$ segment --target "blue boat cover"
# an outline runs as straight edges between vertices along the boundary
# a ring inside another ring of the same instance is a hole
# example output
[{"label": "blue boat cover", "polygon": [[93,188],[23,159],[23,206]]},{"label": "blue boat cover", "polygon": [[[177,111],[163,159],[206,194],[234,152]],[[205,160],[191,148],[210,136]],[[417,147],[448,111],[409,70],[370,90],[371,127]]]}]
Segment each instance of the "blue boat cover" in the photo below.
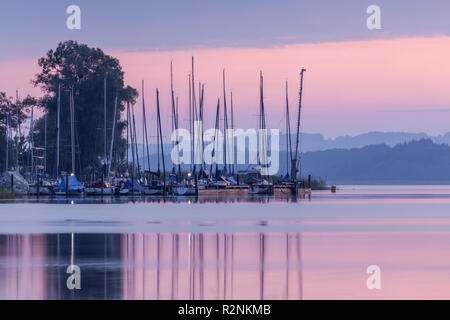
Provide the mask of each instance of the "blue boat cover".
[{"label": "blue boat cover", "polygon": [[291,181],[290,177],[287,173],[283,178],[279,179],[280,184],[281,183],[285,182],[286,183]]},{"label": "blue boat cover", "polygon": [[[84,188],[84,187],[77,179],[75,175],[68,177],[68,186],[69,192],[83,192]],[[66,177],[63,177],[57,191],[60,192],[65,192],[66,190]]]},{"label": "blue boat cover", "polygon": [[[142,186],[141,186],[139,182],[135,179],[134,180],[134,191],[142,192],[146,189]],[[132,190],[133,188],[132,181],[133,180],[129,179],[125,182],[124,187],[124,189]]]}]

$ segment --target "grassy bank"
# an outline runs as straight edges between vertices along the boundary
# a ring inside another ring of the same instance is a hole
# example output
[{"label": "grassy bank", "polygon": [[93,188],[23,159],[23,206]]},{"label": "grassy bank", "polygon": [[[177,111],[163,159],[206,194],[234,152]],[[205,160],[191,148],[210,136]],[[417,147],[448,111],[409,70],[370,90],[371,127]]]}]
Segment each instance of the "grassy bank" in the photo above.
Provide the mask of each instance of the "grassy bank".
[{"label": "grassy bank", "polygon": [[0,187],[0,199],[13,199],[17,198],[22,197],[21,195],[13,194],[12,194],[8,188]]}]

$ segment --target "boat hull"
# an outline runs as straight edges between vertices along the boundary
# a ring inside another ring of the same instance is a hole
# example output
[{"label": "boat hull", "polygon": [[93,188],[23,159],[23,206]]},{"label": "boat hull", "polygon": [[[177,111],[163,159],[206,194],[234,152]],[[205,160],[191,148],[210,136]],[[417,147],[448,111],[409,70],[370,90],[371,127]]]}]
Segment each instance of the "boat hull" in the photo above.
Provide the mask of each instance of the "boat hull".
[{"label": "boat hull", "polygon": [[162,187],[160,188],[146,188],[144,191],[144,195],[152,196],[163,195],[164,195],[164,191]]},{"label": "boat hull", "polygon": [[175,186],[171,188],[171,191],[172,195],[177,196],[193,196],[197,195],[197,191],[196,188],[192,187],[180,186]]},{"label": "boat hull", "polygon": [[[50,187],[44,186],[39,186],[39,195],[50,195],[53,193]],[[33,196],[34,195],[38,195],[38,187],[36,186],[31,186],[30,185],[28,194]]]},{"label": "boat hull", "polygon": [[263,184],[265,185],[253,185],[249,186],[248,193],[248,194],[253,195],[270,195],[274,193],[273,185],[267,185]]},{"label": "boat hull", "polygon": [[103,191],[102,188],[86,188],[85,191],[86,195],[91,196],[111,195],[113,195],[115,194],[115,189],[113,188],[103,188]]}]

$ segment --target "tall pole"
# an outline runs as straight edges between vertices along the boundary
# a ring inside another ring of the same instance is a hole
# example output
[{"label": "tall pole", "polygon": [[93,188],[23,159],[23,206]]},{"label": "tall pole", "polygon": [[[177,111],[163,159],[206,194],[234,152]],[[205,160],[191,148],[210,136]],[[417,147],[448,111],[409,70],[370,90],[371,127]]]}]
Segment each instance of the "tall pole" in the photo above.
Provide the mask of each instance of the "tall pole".
[{"label": "tall pole", "polygon": [[201,135],[200,139],[201,145],[201,151],[202,157],[201,155],[202,163],[201,168],[203,172],[204,166],[203,168],[204,160],[203,154],[204,150],[204,125],[203,121],[204,115],[204,85],[202,85],[201,88],[201,99],[200,108],[199,113],[200,111],[201,130]]},{"label": "tall pole", "polygon": [[293,168],[290,169],[296,174],[291,178],[296,179],[298,178],[297,173],[298,175],[298,167],[299,153],[298,155],[299,145],[300,125],[301,116],[302,100],[303,84],[304,72],[307,70],[304,68],[301,69],[300,78],[299,103],[298,114],[297,123],[296,140],[295,157],[292,163]]},{"label": "tall pole", "polygon": [[[179,114],[178,110],[179,112],[178,105],[178,95],[176,98],[176,109],[175,113],[176,115],[175,119],[176,121],[175,123],[177,128],[179,128]],[[178,175],[181,176],[181,164],[179,164],[178,167]],[[178,137],[177,135],[177,139],[178,141]],[[179,155],[178,156],[179,158]]]},{"label": "tall pole", "polygon": [[105,76],[104,81],[104,163],[106,166],[108,162],[107,155],[107,80]]},{"label": "tall pole", "polygon": [[[218,168],[218,156],[217,158],[218,152],[218,134],[220,123],[220,99],[218,99],[216,111],[215,131],[214,140],[214,155],[216,168],[215,169],[216,174],[217,174]],[[211,162],[210,174],[212,174],[212,170],[213,162]]]},{"label": "tall pole", "polygon": [[47,171],[47,112],[44,117],[44,173],[48,172]]},{"label": "tall pole", "polygon": [[[144,80],[142,80],[142,96],[143,116],[143,152],[142,154],[144,158],[145,150],[146,148],[147,160],[148,170],[150,170],[150,156],[148,140],[147,122],[144,95],[145,97],[144,88]],[[144,168],[145,166],[145,160],[143,166]]]},{"label": "tall pole", "polygon": [[58,88],[57,107],[57,113],[56,136],[56,175],[59,176],[60,155],[60,118],[61,98],[61,86],[59,83]]},{"label": "tall pole", "polygon": [[75,174],[75,137],[74,118],[75,120],[74,111],[74,94],[73,87],[71,88],[70,97],[70,109],[71,137],[71,157],[72,169],[72,173]]},{"label": "tall pole", "polygon": [[192,109],[192,92],[191,75],[189,75],[189,129],[191,141],[191,155],[190,168],[190,172],[192,172],[193,154],[193,135],[192,124],[193,120]]},{"label": "tall pole", "polygon": [[264,94],[263,87],[264,89],[263,77],[262,70],[260,73],[260,147],[262,147],[257,149],[260,151],[260,158],[262,152],[263,161],[262,163],[260,162],[261,167],[265,170],[261,170],[262,174],[263,175],[267,175],[266,165],[267,163],[267,155],[266,151],[267,143],[266,137],[267,139],[267,133],[265,132],[266,128],[265,118],[264,99]]},{"label": "tall pole", "polygon": [[[171,88],[171,94],[172,114],[172,129],[175,130],[176,134],[176,141],[175,141],[173,146],[178,145],[179,141],[178,134],[178,121],[177,116],[178,118],[175,102],[174,92],[173,75],[173,63],[171,60],[170,67],[170,78],[171,84],[170,82]],[[178,168],[178,173],[182,172],[181,171],[181,166],[179,163]]]},{"label": "tall pole", "polygon": [[234,163],[235,145],[234,144],[234,119],[233,100],[233,94],[231,91],[231,120],[232,138],[233,136],[231,143],[233,159],[232,160],[231,174],[234,175],[235,166]]},{"label": "tall pole", "polygon": [[140,175],[140,166],[138,149],[137,144],[136,126],[134,108],[134,104],[132,104],[131,109],[132,114],[133,130],[132,132],[134,144],[133,145],[134,149],[135,147],[136,160],[137,170],[137,174]]},{"label": "tall pole", "polygon": [[133,167],[133,172],[132,176],[133,180],[136,173],[135,154],[134,142],[133,127],[133,122],[131,116],[130,104],[128,100],[127,103],[127,116],[129,120],[127,126],[128,126],[127,130],[129,130],[129,134],[131,142],[132,157]]},{"label": "tall pole", "polygon": [[5,136],[6,140],[6,154],[5,165],[6,173],[9,169],[9,123],[10,121],[9,110],[7,111],[6,128]]},{"label": "tall pole", "polygon": [[227,150],[228,146],[227,139],[227,132],[228,126],[227,113],[226,86],[225,73],[225,69],[223,69],[223,95],[224,115],[224,141],[224,156],[225,166],[224,164],[225,175],[227,172]]},{"label": "tall pole", "polygon": [[17,119],[16,136],[18,139],[16,145],[16,166],[16,170],[19,171],[19,155],[20,137],[19,125],[20,121],[20,111],[18,95],[18,90],[16,90],[16,103]]},{"label": "tall pole", "polygon": [[34,170],[34,159],[33,155],[34,141],[34,106],[33,104],[31,112],[30,127],[30,143],[29,147],[31,164],[31,171],[33,174]]},{"label": "tall pole", "polygon": [[164,193],[166,189],[166,171],[165,166],[164,151],[162,135],[161,120],[160,112],[159,99],[159,93],[158,89],[156,89],[157,101],[157,118],[159,130],[159,135],[161,150],[162,161],[163,167],[163,175]]},{"label": "tall pole", "polygon": [[129,103],[127,100],[127,126],[126,143],[126,165],[127,173],[129,173],[129,130],[130,126],[129,109]]},{"label": "tall pole", "polygon": [[195,138],[195,129],[194,124],[196,119],[197,121],[198,117],[197,115],[196,100],[195,85],[194,64],[194,58],[192,55],[192,80],[191,78],[192,84],[192,113],[193,117],[192,122],[192,129],[193,135],[192,139],[193,149],[192,147],[193,156],[192,160],[193,162],[194,171],[196,171],[195,156],[195,149],[194,149],[196,144],[194,144]]},{"label": "tall pole", "polygon": [[288,92],[288,81],[286,81],[286,156],[287,166],[286,171],[287,169],[287,174],[289,174],[289,162],[292,161],[292,147],[290,123],[289,103]]},{"label": "tall pole", "polygon": [[111,140],[110,150],[110,154],[109,158],[110,160],[108,163],[108,170],[107,174],[109,177],[109,173],[111,172],[111,167],[113,150],[114,144],[115,130],[117,114],[117,107],[118,99],[117,95],[116,95],[114,103],[114,114],[112,131]]},{"label": "tall pole", "polygon": [[144,86],[144,80],[142,80],[141,82],[141,86],[142,104],[142,147],[143,165],[143,172],[145,172],[145,159],[144,161],[145,155],[145,113]]}]

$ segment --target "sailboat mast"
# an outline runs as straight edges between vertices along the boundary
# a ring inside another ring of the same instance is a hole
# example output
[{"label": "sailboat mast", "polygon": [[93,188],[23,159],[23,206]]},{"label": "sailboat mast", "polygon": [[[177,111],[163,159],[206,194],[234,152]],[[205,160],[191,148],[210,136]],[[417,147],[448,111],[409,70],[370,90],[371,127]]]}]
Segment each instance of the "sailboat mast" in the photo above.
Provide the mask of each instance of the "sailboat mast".
[{"label": "sailboat mast", "polygon": [[192,55],[192,79],[191,77],[192,85],[192,112],[193,118],[191,123],[193,136],[192,137],[192,141],[193,149],[192,147],[193,156],[192,160],[194,169],[194,171],[196,171],[196,167],[195,160],[196,162],[195,155],[196,157],[195,149],[194,149],[196,145],[194,142],[196,137],[195,136],[195,125],[194,127],[195,122],[198,118],[196,104],[195,82],[194,67],[194,58]]},{"label": "sailboat mast", "polygon": [[192,111],[192,92],[191,75],[189,75],[189,129],[191,140],[191,155],[190,168],[190,172],[192,172],[193,154],[193,141],[192,118],[193,120]]},{"label": "sailboat mast", "polygon": [[200,135],[201,143],[201,160],[202,158],[201,170],[205,169],[204,168],[203,166],[204,158],[203,160],[204,144],[204,125],[203,121],[204,113],[204,85],[202,85],[201,88],[201,99],[200,108],[199,113],[200,111],[201,130],[201,137]]},{"label": "sailboat mast", "polygon": [[233,158],[231,164],[231,174],[234,175],[235,166],[234,163],[235,145],[234,144],[234,119],[233,100],[233,94],[231,91],[231,120],[232,138],[231,145]]},{"label": "sailboat mast", "polygon": [[56,135],[56,175],[59,176],[60,156],[60,118],[61,98],[61,86],[59,83],[58,88],[57,107],[57,116]]},{"label": "sailboat mast", "polygon": [[34,105],[32,105],[31,113],[30,126],[30,143],[29,147],[31,164],[31,171],[33,174],[34,170],[34,159],[33,155],[34,141]]},{"label": "sailboat mast", "polygon": [[117,95],[116,95],[114,103],[114,114],[112,132],[111,137],[110,154],[109,158],[110,160],[108,163],[108,170],[107,175],[108,177],[111,170],[112,159],[114,144],[115,130],[117,114],[117,107],[118,99]]},{"label": "sailboat mast", "polygon": [[[142,80],[141,84],[142,92],[141,90],[142,100],[142,154],[144,158],[145,152],[145,111],[144,92],[144,80]],[[143,158],[143,170],[145,173],[145,162]]]},{"label": "sailboat mast", "polygon": [[166,171],[165,166],[164,151],[162,135],[161,120],[160,112],[159,99],[159,92],[157,88],[156,92],[157,98],[157,118],[158,123],[160,144],[161,148],[161,152],[163,168],[164,190],[166,190]]},{"label": "sailboat mast", "polygon": [[9,123],[10,121],[9,108],[7,112],[6,126],[6,130],[5,134],[6,140],[6,154],[5,165],[6,173],[9,169],[9,128],[10,124]]},{"label": "sailboat mast", "polygon": [[[158,175],[160,175],[160,139],[159,134],[160,136],[160,127],[159,129],[160,123],[158,119],[158,95],[157,96],[157,113],[156,126],[157,148],[158,165],[157,169]],[[160,178],[159,176],[157,177]],[[158,93],[158,91],[156,92]]]},{"label": "sailboat mast", "polygon": [[[44,173],[48,172],[47,171],[47,112],[44,117]],[[18,169],[18,160],[17,162],[17,171]]]},{"label": "sailboat mast", "polygon": [[[174,143],[174,147],[179,143],[178,134],[178,121],[177,117],[178,117],[177,111],[176,109],[178,105],[178,97],[176,105],[175,104],[174,88],[173,79],[173,63],[171,60],[170,67],[170,77],[171,95],[172,115],[172,130],[175,130],[176,134],[176,140]],[[178,173],[180,174],[181,170],[181,166],[182,165],[178,164]]]},{"label": "sailboat mast", "polygon": [[130,126],[129,109],[129,102],[127,99],[127,126],[126,143],[126,163],[127,173],[129,173],[129,130]]},{"label": "sailboat mast", "polygon": [[16,170],[19,170],[19,154],[20,136],[19,126],[20,120],[20,111],[18,95],[18,90],[16,90],[16,103],[17,119],[16,136],[18,139],[16,145],[16,157],[15,162],[16,166]]},{"label": "sailboat mast", "polygon": [[224,113],[224,117],[223,121],[224,125],[224,160],[225,162],[224,167],[225,175],[227,172],[227,150],[228,146],[227,141],[227,131],[228,127],[227,114],[226,92],[226,90],[225,69],[223,69],[223,97]]},{"label": "sailboat mast", "polygon": [[133,164],[133,179],[136,174],[135,152],[134,140],[133,129],[133,121],[131,117],[131,110],[129,100],[127,103],[127,116],[129,120],[128,123],[128,127],[127,131],[129,131],[129,137],[131,141],[132,158]]},{"label": "sailboat mast", "polygon": [[307,70],[304,68],[301,69],[300,77],[300,81],[299,102],[298,114],[297,123],[296,140],[295,157],[293,163],[294,166],[295,164],[295,172],[293,167],[292,169],[295,173],[295,175],[291,178],[296,179],[297,177],[298,164],[299,154],[298,155],[299,148],[299,144],[300,128],[301,112],[302,104],[302,100],[303,84],[304,72]]},{"label": "sailboat mast", "polygon": [[75,146],[74,119],[75,119],[74,114],[74,94],[73,87],[71,88],[70,97],[70,113],[71,133],[71,155],[72,169],[72,173],[75,174]]},{"label": "sailboat mast", "polygon": [[290,123],[289,103],[288,92],[288,81],[286,81],[286,156],[287,166],[286,171],[287,169],[287,174],[289,174],[289,162],[292,161],[292,147]]},{"label": "sailboat mast", "polygon": [[260,171],[265,173],[262,175],[266,175],[267,153],[266,154],[267,140],[266,141],[267,136],[265,118],[264,102],[263,81],[263,75],[261,70],[260,75],[260,148],[260,152],[259,156],[261,157],[261,152],[262,154],[263,159],[262,163],[260,157],[260,165],[265,169]]},{"label": "sailboat mast", "polygon": [[137,169],[137,174],[140,175],[140,167],[138,150],[137,143],[136,125],[135,118],[134,108],[134,104],[133,103],[131,107],[132,115],[133,129],[132,133],[133,137],[133,148],[135,148],[136,161]]},{"label": "sailboat mast", "polygon": [[107,80],[105,76],[104,81],[104,163],[106,166],[108,162],[107,155]]},{"label": "sailboat mast", "polygon": [[[175,122],[176,128],[179,128],[179,112],[178,105],[179,107],[178,100],[178,95],[176,98],[176,107],[175,118]],[[181,175],[181,164],[179,164],[178,167],[178,174]],[[178,137],[177,135],[177,139],[178,141]],[[179,157],[178,155],[177,157]]]},{"label": "sailboat mast", "polygon": [[[145,96],[144,89],[144,80],[142,80],[142,95],[143,115],[143,157],[145,153],[144,145],[146,149],[147,159],[148,170],[150,170],[150,157],[148,139],[147,123],[146,112],[144,96]],[[144,168],[145,166],[145,160],[143,166]],[[145,142],[144,140],[145,137]]]},{"label": "sailboat mast", "polygon": [[[220,118],[219,120],[220,114],[220,99],[218,99],[216,113],[215,129],[214,142],[214,155],[216,167],[216,175],[218,171],[218,134],[220,123]],[[212,162],[210,172],[212,175]]]}]

